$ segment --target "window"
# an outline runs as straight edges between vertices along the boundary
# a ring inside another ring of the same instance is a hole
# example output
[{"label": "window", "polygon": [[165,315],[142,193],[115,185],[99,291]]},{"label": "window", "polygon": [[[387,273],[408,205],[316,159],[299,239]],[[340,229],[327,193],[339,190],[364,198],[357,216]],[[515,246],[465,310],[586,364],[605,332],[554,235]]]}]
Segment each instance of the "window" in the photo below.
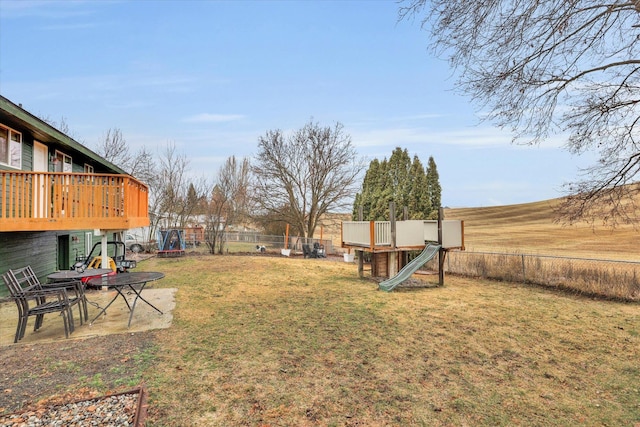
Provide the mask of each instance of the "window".
[{"label": "window", "polygon": [[14,168],[21,169],[22,165],[22,134],[9,128],[0,125],[0,163]]},{"label": "window", "polygon": [[72,172],[72,158],[62,152],[56,151],[54,161],[54,166],[55,172],[59,172],[70,173]]},{"label": "window", "polygon": [[85,163],[84,166],[84,173],[94,173],[94,169],[93,166]]},{"label": "window", "polygon": [[93,233],[91,232],[85,232],[85,256],[89,256],[90,253],[93,246],[93,240],[92,242]]}]

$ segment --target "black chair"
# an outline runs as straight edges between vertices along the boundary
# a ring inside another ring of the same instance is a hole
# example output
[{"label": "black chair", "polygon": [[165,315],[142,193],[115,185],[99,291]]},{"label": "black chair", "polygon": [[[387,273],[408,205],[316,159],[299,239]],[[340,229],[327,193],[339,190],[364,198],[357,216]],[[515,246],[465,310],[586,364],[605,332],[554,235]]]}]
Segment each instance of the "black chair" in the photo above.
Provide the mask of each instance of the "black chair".
[{"label": "black chair", "polygon": [[2,275],[3,280],[9,291],[11,296],[15,301],[17,305],[19,317],[14,343],[16,343],[24,337],[27,323],[30,316],[36,316],[34,331],[36,331],[42,326],[44,314],[51,313],[59,313],[63,318],[65,333],[67,339],[74,329],[71,305],[65,288],[58,288],[44,289],[36,285],[30,284],[27,276],[19,272],[20,278],[17,277],[12,270],[10,270]]},{"label": "black chair", "polygon": [[81,326],[84,322],[84,320],[88,320],[88,315],[87,300],[84,291],[84,285],[80,280],[64,281],[58,281],[51,283],[41,284],[31,266],[30,265],[25,268],[13,271],[24,275],[31,285],[38,286],[43,289],[51,289],[62,288],[66,289],[71,306],[77,305],[79,310]]},{"label": "black chair", "polygon": [[324,246],[317,242],[316,241],[313,245],[314,251],[317,255],[317,257],[321,257],[326,258],[326,254],[325,251]]},{"label": "black chair", "polygon": [[318,258],[318,253],[316,249],[312,250],[310,246],[311,245],[305,244],[302,245],[303,250],[303,254],[304,258]]}]

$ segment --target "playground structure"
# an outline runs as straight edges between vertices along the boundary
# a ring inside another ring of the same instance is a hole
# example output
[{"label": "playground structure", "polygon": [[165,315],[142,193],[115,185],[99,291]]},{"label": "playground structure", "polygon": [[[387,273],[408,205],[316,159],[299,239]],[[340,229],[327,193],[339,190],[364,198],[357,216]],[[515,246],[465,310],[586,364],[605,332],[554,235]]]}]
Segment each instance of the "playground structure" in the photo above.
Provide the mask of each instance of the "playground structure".
[{"label": "playground structure", "polygon": [[184,230],[172,229],[160,230],[157,232],[158,250],[157,257],[180,257],[184,255],[186,246],[184,236]]},{"label": "playground structure", "polygon": [[[360,277],[364,277],[364,253],[371,253],[371,276],[376,277],[384,277],[389,278],[380,284],[380,289],[387,291],[392,290],[398,285],[407,279],[428,261],[438,255],[439,285],[444,285],[444,262],[447,251],[456,249],[464,251],[464,222],[460,220],[442,220],[442,209],[439,209],[439,220],[369,221],[342,221],[341,232],[342,247],[347,249],[350,254],[352,250],[356,251],[358,266],[358,273]],[[412,251],[423,251],[409,263],[407,254]],[[391,208],[391,218],[395,217]]]}]

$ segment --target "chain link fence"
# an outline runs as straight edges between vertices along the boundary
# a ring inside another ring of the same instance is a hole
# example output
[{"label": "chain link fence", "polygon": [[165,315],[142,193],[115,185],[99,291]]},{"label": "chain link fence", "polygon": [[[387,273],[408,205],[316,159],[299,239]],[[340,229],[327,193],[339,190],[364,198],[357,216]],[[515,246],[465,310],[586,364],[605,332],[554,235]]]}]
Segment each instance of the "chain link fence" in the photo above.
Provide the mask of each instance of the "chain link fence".
[{"label": "chain link fence", "polygon": [[[449,251],[446,256],[444,268],[446,272],[475,277],[535,284],[572,290],[583,294],[603,296],[628,300],[640,300],[640,262],[538,255],[483,252]],[[437,257],[426,265],[426,268],[437,270]]]},{"label": "chain link fence", "polygon": [[[246,250],[254,250],[263,247],[268,250],[278,250],[285,247],[284,243],[285,239],[285,235],[266,235],[255,232],[227,232],[224,236],[225,241],[229,247],[232,243],[237,247],[246,246]],[[330,254],[336,254],[331,240],[314,238],[294,237],[290,236],[287,247],[293,251],[303,253],[302,245],[307,244],[313,247],[314,242],[324,246],[325,253]]]}]

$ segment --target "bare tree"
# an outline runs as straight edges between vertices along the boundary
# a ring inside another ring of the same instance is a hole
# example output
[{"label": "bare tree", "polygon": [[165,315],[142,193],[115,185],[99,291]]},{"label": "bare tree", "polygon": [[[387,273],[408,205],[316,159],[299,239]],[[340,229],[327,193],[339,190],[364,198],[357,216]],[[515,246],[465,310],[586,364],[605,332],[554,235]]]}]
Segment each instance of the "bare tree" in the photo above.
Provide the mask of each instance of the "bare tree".
[{"label": "bare tree", "polygon": [[129,173],[133,171],[131,166],[132,160],[127,142],[119,128],[114,128],[106,131],[105,135],[96,148],[96,152],[101,156],[110,162]]},{"label": "bare tree", "polygon": [[224,235],[230,226],[235,225],[246,216],[250,200],[250,164],[248,159],[238,160],[233,156],[226,160],[225,164],[219,169],[215,184],[212,188],[209,198],[206,203],[206,229],[205,238],[210,253],[223,253],[225,245]]},{"label": "bare tree", "polygon": [[[194,185],[187,177],[188,160],[185,155],[177,153],[174,143],[169,143],[159,161],[158,170],[158,177],[159,182],[157,203],[158,215],[162,217],[162,223],[167,228],[183,228],[191,215],[197,207],[194,203],[189,203],[189,189]],[[201,193],[196,190],[197,194]]]},{"label": "bare tree", "polygon": [[138,151],[131,159],[128,163],[129,167],[127,172],[138,179],[146,183],[150,183],[157,179],[157,174],[156,167],[157,169],[156,161],[152,153],[147,148],[143,146]]},{"label": "bare tree", "polygon": [[565,221],[572,222],[581,219],[606,222],[614,226],[620,222],[637,222],[638,218],[633,199],[640,190],[639,186],[633,185],[640,170],[639,112],[640,92],[640,1],[615,1],[563,0],[540,2],[516,2],[508,0],[409,0],[399,10],[400,19],[417,17],[431,34],[434,53],[447,58],[458,75],[459,89],[470,96],[488,114],[488,118],[502,127],[512,128],[517,143],[537,144],[554,134],[567,135],[566,149],[573,153],[598,152],[599,162],[582,171],[581,180],[565,185],[568,196],[560,211]]},{"label": "bare tree", "polygon": [[149,184],[153,182],[157,177],[156,165],[153,154],[144,146],[139,149],[134,155],[131,155],[130,148],[120,129],[116,128],[108,130],[96,148],[96,153],[124,170],[129,174]]},{"label": "bare tree", "polygon": [[123,169],[129,174],[144,182],[148,187],[148,192],[150,224],[148,231],[148,235],[144,237],[147,242],[154,240],[156,231],[159,224],[163,217],[161,213],[161,206],[164,202],[164,188],[165,184],[159,171],[159,167],[153,154],[145,147],[141,147],[135,155],[131,156],[129,147],[120,129],[116,128],[108,130],[96,148],[96,152],[107,160]]},{"label": "bare tree", "polygon": [[58,130],[64,134],[74,139],[77,139],[75,132],[72,132],[69,125],[66,120],[68,120],[62,115],[59,122],[58,122],[49,116],[44,117],[38,116],[42,120]]},{"label": "bare tree", "polygon": [[[261,215],[279,215],[304,237],[312,237],[320,217],[331,209],[341,209],[348,210],[356,191],[355,180],[364,165],[352,145],[350,136],[345,133],[342,124],[337,123],[332,127],[322,127],[310,120],[304,127],[287,137],[279,130],[271,130],[259,138],[258,153],[252,169],[255,176],[255,189],[256,203],[260,210]],[[283,205],[289,208],[282,210]]]},{"label": "bare tree", "polygon": [[136,178],[147,184],[148,190],[148,207],[150,223],[145,239],[146,243],[155,240],[156,232],[162,217],[160,205],[162,204],[164,183],[159,172],[159,167],[153,155],[143,147],[135,158],[132,166]]}]

